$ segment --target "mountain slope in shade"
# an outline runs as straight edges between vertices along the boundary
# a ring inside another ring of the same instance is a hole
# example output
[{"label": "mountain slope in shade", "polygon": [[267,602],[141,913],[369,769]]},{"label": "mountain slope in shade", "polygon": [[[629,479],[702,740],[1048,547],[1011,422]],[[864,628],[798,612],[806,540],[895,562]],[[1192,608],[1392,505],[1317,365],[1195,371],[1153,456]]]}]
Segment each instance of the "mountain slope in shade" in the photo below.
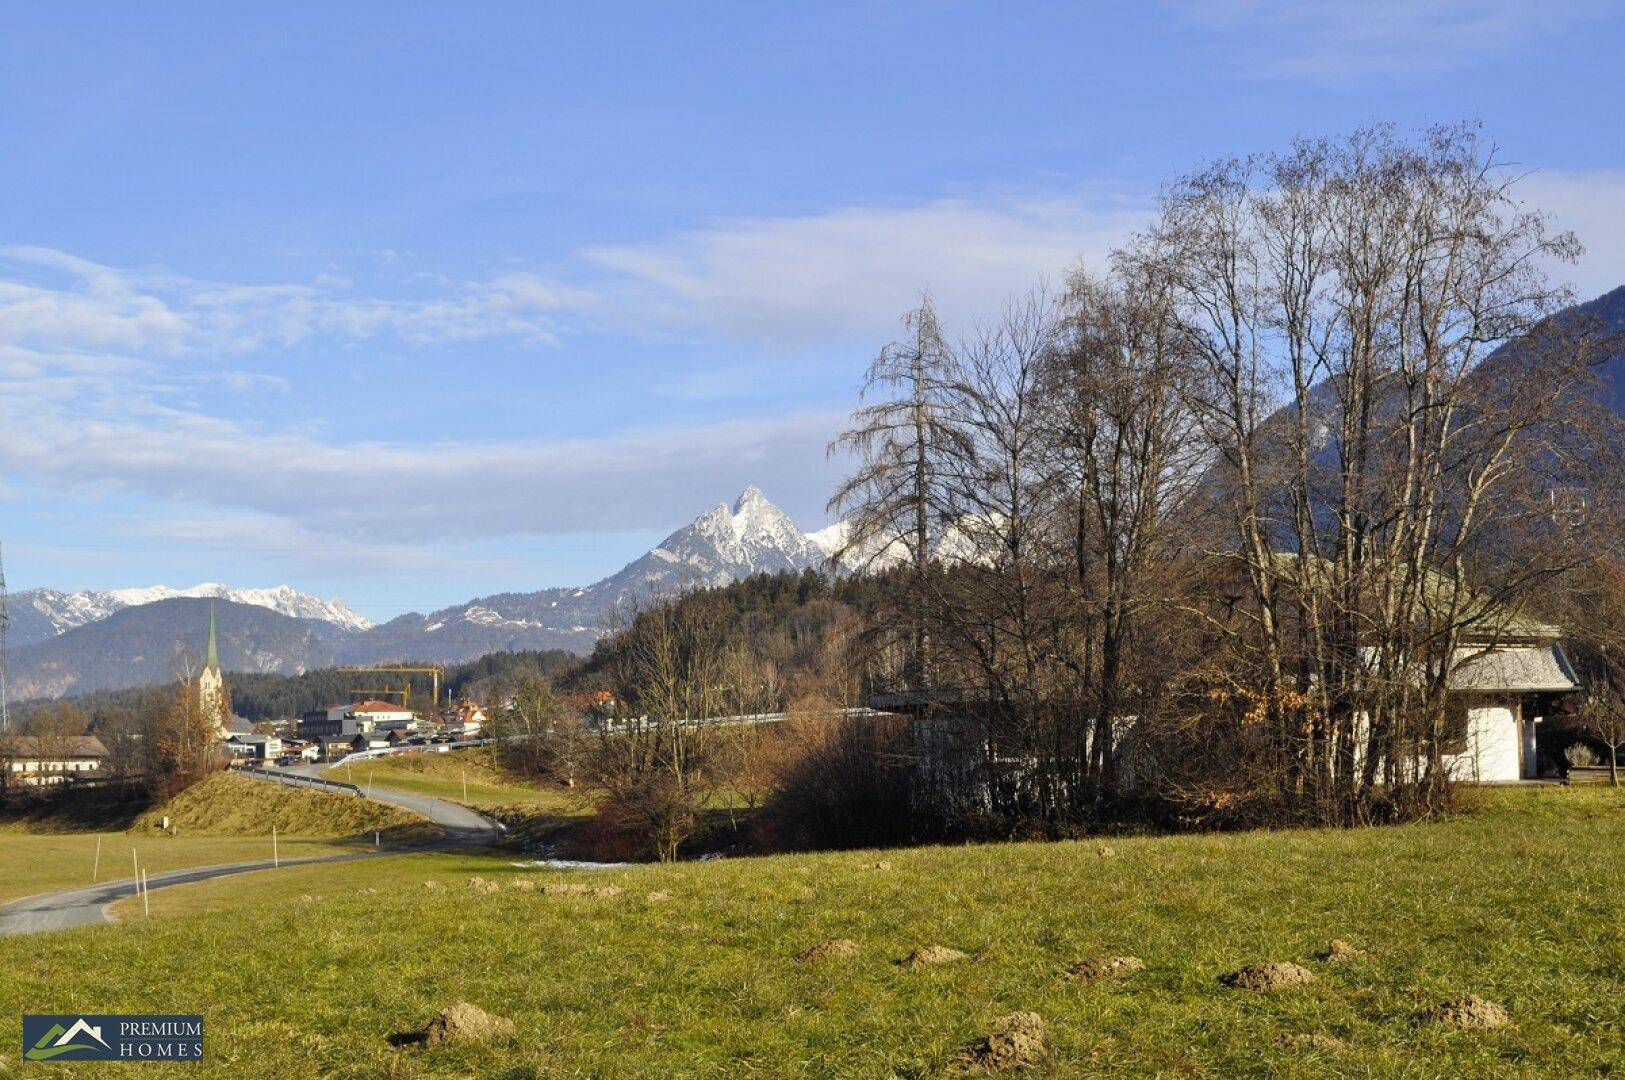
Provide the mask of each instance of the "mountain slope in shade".
[{"label": "mountain slope in shade", "polygon": [[213,582],[180,589],[164,586],[67,592],[44,587],[15,593],[9,600],[8,642],[16,646],[35,644],[67,631],[103,619],[128,608],[176,598],[213,598],[265,608],[292,618],[316,619],[345,630],[366,630],[375,625],[338,599],[326,600],[296,591],[288,586],[260,589],[230,587]]},{"label": "mountain slope in shade", "polygon": [[40,642],[10,650],[10,694],[19,700],[174,681],[183,670],[194,670],[203,657],[211,608],[215,611],[221,664],[228,671],[292,674],[336,663],[335,643],[350,633],[322,620],[291,617],[262,606],[202,598],[171,598],[127,607],[101,619],[74,628]]}]

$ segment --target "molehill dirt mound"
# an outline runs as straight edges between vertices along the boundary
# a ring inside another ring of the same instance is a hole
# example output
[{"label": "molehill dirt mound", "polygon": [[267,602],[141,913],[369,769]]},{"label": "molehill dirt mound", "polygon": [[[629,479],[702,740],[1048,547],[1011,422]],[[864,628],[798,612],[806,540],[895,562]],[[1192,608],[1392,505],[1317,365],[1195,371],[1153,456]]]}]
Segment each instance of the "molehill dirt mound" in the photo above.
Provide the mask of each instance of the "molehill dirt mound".
[{"label": "molehill dirt mound", "polygon": [[476,1044],[512,1037],[517,1033],[513,1020],[489,1013],[467,1002],[458,1002],[443,1009],[433,1018],[423,1032],[423,1044],[427,1046]]},{"label": "molehill dirt mound", "polygon": [[650,891],[646,897],[646,901],[652,903],[657,903],[666,901],[671,899],[671,893],[664,891]]},{"label": "molehill dirt mound", "polygon": [[600,898],[618,897],[624,890],[618,885],[591,885],[579,882],[544,882],[535,885],[535,891],[551,896],[564,895],[592,896]]},{"label": "molehill dirt mound", "polygon": [[963,1071],[990,1072],[1027,1068],[1040,1064],[1047,1052],[1047,1028],[1040,1014],[1028,1011],[1010,1013],[996,1021],[986,1038],[963,1051],[959,1063]]},{"label": "molehill dirt mound", "polygon": [[903,966],[911,969],[957,962],[967,959],[967,954],[952,948],[934,944],[915,949],[903,962]]},{"label": "molehill dirt mound", "polygon": [[1506,1009],[1497,1003],[1469,994],[1462,998],[1442,1003],[1431,1008],[1427,1015],[1432,1022],[1460,1029],[1484,1031],[1501,1029],[1511,1025],[1511,1019]]},{"label": "molehill dirt mound", "polygon": [[1283,1035],[1276,1040],[1276,1045],[1284,1049],[1336,1052],[1348,1049],[1348,1044],[1343,1040],[1335,1036],[1317,1033]]},{"label": "molehill dirt mound", "polygon": [[1086,983],[1119,978],[1144,970],[1145,965],[1140,958],[1129,956],[1103,956],[1085,960],[1073,966],[1066,976],[1067,980]]},{"label": "molehill dirt mound", "polygon": [[1328,946],[1320,955],[1320,959],[1329,963],[1339,963],[1363,959],[1369,955],[1366,951],[1341,939],[1332,939]]},{"label": "molehill dirt mound", "polygon": [[498,882],[487,880],[480,876],[474,876],[469,879],[469,886],[476,892],[493,893],[499,891],[501,887]]},{"label": "molehill dirt mound", "polygon": [[856,957],[861,951],[857,943],[849,939],[832,939],[813,945],[797,955],[796,960],[801,963],[817,963],[836,959]]},{"label": "molehill dirt mound", "polygon": [[1290,962],[1273,962],[1250,965],[1223,977],[1222,981],[1228,986],[1258,992],[1270,992],[1294,988],[1315,982],[1314,974],[1300,965]]}]

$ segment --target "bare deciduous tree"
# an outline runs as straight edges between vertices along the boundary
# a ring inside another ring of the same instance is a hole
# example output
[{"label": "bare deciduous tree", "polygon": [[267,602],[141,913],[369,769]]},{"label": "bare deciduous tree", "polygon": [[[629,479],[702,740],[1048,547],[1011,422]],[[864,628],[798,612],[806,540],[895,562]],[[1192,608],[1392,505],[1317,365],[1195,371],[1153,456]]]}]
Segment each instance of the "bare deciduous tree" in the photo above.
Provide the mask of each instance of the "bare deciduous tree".
[{"label": "bare deciduous tree", "polygon": [[729,759],[717,731],[702,722],[734,712],[738,692],[729,679],[727,657],[735,646],[723,616],[712,604],[667,602],[640,612],[622,633],[609,675],[618,704],[615,716],[601,728],[586,767],[592,784],[603,796],[601,817],[645,840],[662,861],[674,859],[681,844],[692,834],[711,793],[725,782]]},{"label": "bare deciduous tree", "polygon": [[[1471,127],[1434,129],[1412,144],[1379,126],[1340,140],[1301,141],[1287,154],[1220,163],[1169,190],[1158,223],[1127,256],[1170,285],[1193,347],[1193,403],[1221,460],[1221,497],[1231,514],[1231,542],[1213,553],[1236,560],[1248,588],[1244,619],[1232,625],[1234,645],[1260,675],[1249,688],[1283,767],[1276,778],[1284,795],[1304,790],[1334,819],[1361,819],[1380,786],[1386,800],[1407,789],[1427,801],[1449,780],[1441,749],[1448,682],[1470,642],[1488,643],[1564,562],[1514,565],[1494,558],[1495,543],[1534,509],[1521,496],[1555,461],[1547,455],[1583,365],[1571,352],[1538,339],[1542,321],[1567,298],[1543,275],[1546,263],[1574,257],[1578,245],[1517,203],[1491,149]],[[1520,337],[1540,356],[1487,373],[1476,366],[1496,343]]]},{"label": "bare deciduous tree", "polygon": [[[934,499],[940,492],[941,455],[956,446],[959,431],[944,421],[942,408],[953,379],[950,356],[929,297],[903,319],[910,339],[885,346],[869,368],[862,393],[863,403],[854,415],[852,426],[831,444],[830,451],[852,454],[858,466],[830,500],[829,508],[847,522],[849,531],[834,559],[867,563],[903,561],[910,568],[916,587],[932,557],[943,509]],[[923,619],[909,619],[902,676],[906,685],[917,688],[927,682],[929,645]]]}]

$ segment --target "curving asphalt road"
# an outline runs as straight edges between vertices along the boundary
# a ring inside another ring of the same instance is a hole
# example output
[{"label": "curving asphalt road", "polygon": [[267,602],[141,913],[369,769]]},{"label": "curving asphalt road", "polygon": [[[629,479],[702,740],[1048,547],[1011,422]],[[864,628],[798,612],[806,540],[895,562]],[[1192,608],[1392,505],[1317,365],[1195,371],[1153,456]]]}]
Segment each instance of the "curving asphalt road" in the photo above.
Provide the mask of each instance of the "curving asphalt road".
[{"label": "curving asphalt road", "polygon": [[[107,908],[116,901],[137,895],[135,878],[100,883],[91,887],[38,895],[0,906],[0,936],[26,934],[114,922]],[[412,850],[416,852],[475,846],[494,842],[501,834],[498,826],[478,813],[458,805],[431,797],[378,789],[369,798],[419,813],[445,828],[445,841]],[[176,870],[148,877],[148,890],[275,868],[271,860]],[[352,861],[409,853],[396,851],[317,856],[281,860],[279,866]],[[302,784],[302,780],[276,775],[280,772],[315,776],[319,768],[312,766],[250,775],[265,782]]]},{"label": "curving asphalt road", "polygon": [[[366,797],[418,813],[443,827],[447,833],[443,846],[460,847],[492,843],[501,837],[501,827],[479,813],[460,805],[436,798],[385,789],[375,789]],[[244,773],[263,781],[302,784],[301,778],[319,778],[324,765],[302,765]]]}]

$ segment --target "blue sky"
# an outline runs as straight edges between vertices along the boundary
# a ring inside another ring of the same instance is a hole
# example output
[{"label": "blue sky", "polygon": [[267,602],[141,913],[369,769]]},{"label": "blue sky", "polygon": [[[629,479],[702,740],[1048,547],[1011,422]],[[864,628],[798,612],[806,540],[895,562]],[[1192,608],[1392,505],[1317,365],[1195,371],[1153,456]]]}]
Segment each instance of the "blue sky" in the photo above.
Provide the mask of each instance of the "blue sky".
[{"label": "blue sky", "polygon": [[345,600],[377,619],[491,592],[587,582],[617,568],[681,523],[754,481],[807,528],[818,526],[839,465],[824,459],[868,360],[922,289],[957,323],[984,316],[1039,276],[1096,260],[1141,222],[1159,183],[1206,160],[1381,120],[1407,127],[1477,117],[1525,177],[1522,196],[1580,234],[1589,254],[1566,274],[1583,298],[1625,282],[1625,16],[1611,3],[1334,3],[1213,0],[1162,4],[611,4],[33,5],[9,9],[0,54],[0,526],[11,587],[286,583]]}]

